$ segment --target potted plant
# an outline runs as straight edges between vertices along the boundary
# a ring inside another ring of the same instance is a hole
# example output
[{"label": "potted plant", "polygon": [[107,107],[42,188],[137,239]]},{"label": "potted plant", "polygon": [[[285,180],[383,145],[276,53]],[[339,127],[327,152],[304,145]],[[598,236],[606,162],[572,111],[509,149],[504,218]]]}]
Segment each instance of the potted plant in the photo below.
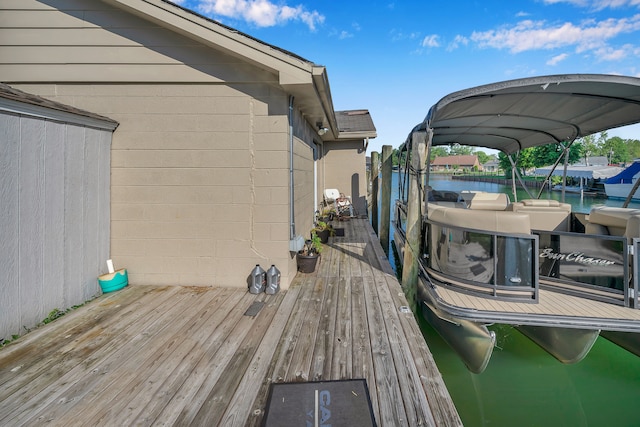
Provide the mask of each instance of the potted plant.
[{"label": "potted plant", "polygon": [[322,213],[318,213],[318,221],[321,221],[326,223],[333,220],[337,215],[337,213],[334,207],[325,207],[322,209]]},{"label": "potted plant", "polygon": [[312,230],[311,239],[305,241],[303,249],[298,252],[296,256],[298,271],[304,273],[312,273],[315,269],[319,257],[322,250],[322,245],[319,237]]},{"label": "potted plant", "polygon": [[327,243],[329,236],[335,235],[335,232],[332,226],[327,223],[323,221],[317,221],[315,226],[311,233],[313,238],[314,232],[320,239],[321,243]]}]

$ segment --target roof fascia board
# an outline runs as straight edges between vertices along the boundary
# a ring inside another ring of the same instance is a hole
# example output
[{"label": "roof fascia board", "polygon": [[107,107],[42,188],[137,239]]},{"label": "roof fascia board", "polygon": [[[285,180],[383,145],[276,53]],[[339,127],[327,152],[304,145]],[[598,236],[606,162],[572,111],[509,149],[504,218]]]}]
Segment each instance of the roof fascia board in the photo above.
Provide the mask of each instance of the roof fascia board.
[{"label": "roof fascia board", "polygon": [[331,94],[327,71],[325,66],[314,66],[312,71],[313,81],[317,96],[321,103],[327,120],[327,125],[334,136],[338,136],[338,126]]},{"label": "roof fascia board", "polygon": [[311,75],[314,65],[310,62],[291,56],[268,45],[247,37],[238,32],[232,31],[200,17],[196,14],[190,13],[177,6],[158,0],[102,0],[108,3],[148,20],[155,22],[162,26],[213,48],[221,50],[235,57],[239,57],[248,62],[277,73],[281,84],[298,84],[311,83]]},{"label": "roof fascia board", "polygon": [[365,132],[340,132],[338,136],[339,141],[340,140],[353,139],[363,139],[370,138],[372,139],[377,137],[377,132],[369,132],[363,131]]}]

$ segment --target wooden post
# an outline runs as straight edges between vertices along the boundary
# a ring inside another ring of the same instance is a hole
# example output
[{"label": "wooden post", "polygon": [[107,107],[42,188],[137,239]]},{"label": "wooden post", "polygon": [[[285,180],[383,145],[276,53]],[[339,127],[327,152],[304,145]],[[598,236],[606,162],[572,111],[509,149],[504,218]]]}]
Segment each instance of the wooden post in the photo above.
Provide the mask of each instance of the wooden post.
[{"label": "wooden post", "polygon": [[379,180],[379,152],[371,152],[371,177],[372,183],[371,206],[371,220],[374,231],[378,234],[378,202]]},{"label": "wooden post", "polygon": [[390,218],[391,192],[392,166],[392,146],[388,145],[384,145],[382,148],[382,179],[381,188],[380,227],[379,238],[382,247],[387,257],[389,257]]},{"label": "wooden post", "polygon": [[407,172],[410,173],[407,207],[406,242],[404,252],[404,259],[403,263],[402,286],[410,304],[414,304],[417,300],[417,287],[419,268],[421,240],[422,220],[422,195],[419,188],[423,187],[426,174],[427,150],[428,133],[424,131],[423,132],[415,132],[412,134],[411,159],[411,170]]}]

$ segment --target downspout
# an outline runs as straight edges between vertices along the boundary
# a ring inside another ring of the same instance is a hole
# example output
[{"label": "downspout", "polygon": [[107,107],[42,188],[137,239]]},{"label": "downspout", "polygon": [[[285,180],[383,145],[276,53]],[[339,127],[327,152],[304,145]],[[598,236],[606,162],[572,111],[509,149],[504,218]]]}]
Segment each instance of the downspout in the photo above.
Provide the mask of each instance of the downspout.
[{"label": "downspout", "polygon": [[290,226],[290,241],[294,240],[296,235],[295,230],[295,220],[294,197],[294,147],[293,124],[293,103],[294,99],[293,95],[289,95],[289,102],[288,119],[289,127],[289,176],[290,198],[289,202],[290,208],[289,216]]},{"label": "downspout", "polygon": [[295,222],[295,214],[294,203],[295,199],[294,194],[294,152],[293,115],[293,102],[294,98],[291,94],[289,97],[289,106],[288,119],[289,127],[288,131],[289,143],[289,192],[290,196],[289,201],[289,221],[290,229],[289,252],[297,252],[303,249],[304,243],[304,236],[296,235]]}]

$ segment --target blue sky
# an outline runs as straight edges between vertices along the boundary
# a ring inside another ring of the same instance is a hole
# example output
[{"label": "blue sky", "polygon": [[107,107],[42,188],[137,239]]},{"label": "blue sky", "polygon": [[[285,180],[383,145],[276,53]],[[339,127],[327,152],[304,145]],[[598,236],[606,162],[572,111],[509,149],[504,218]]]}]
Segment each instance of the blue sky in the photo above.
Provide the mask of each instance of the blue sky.
[{"label": "blue sky", "polygon": [[[179,4],[266,42],[290,51],[327,68],[335,110],[366,109],[370,111],[379,136],[370,142],[368,152],[381,150],[382,145],[399,146],[414,126],[424,119],[430,106],[450,92],[497,81],[540,75],[571,73],[594,73],[617,74],[640,77],[640,0],[524,0],[446,1],[424,0],[400,1],[308,0],[175,0]],[[609,131],[609,136],[640,139],[640,125]]]}]

